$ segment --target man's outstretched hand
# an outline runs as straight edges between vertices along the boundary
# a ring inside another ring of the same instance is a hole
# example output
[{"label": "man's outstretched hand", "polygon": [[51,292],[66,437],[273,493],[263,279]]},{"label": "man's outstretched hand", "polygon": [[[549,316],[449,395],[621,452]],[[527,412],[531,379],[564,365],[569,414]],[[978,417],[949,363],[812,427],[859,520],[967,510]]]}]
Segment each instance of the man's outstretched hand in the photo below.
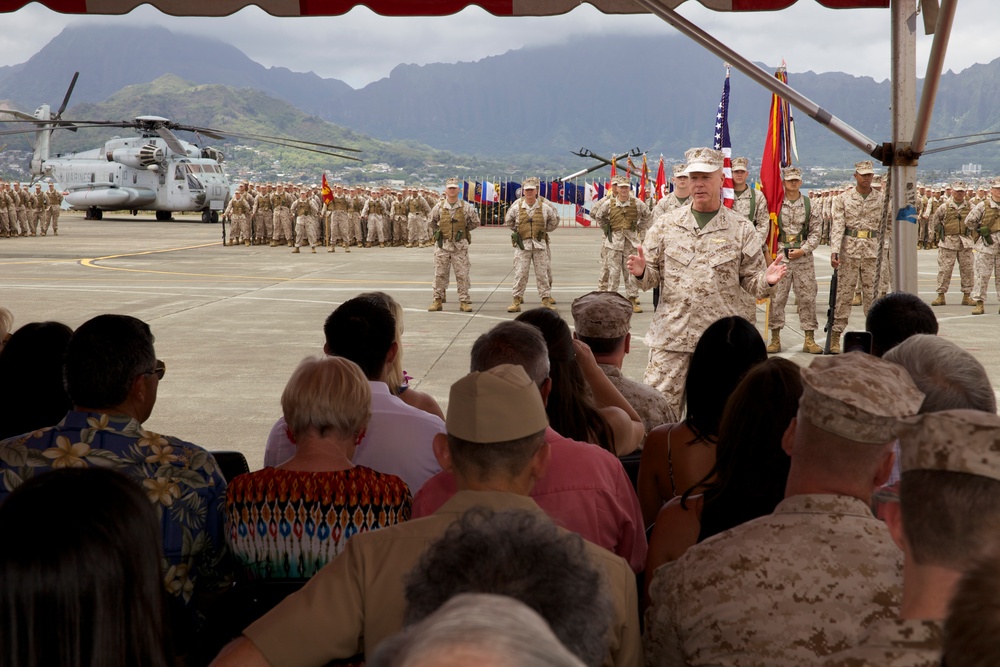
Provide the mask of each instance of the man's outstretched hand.
[{"label": "man's outstretched hand", "polygon": [[630,273],[636,277],[640,277],[644,274],[646,266],[646,261],[644,255],[644,248],[640,245],[636,248],[638,255],[629,255],[627,259],[627,267]]},{"label": "man's outstretched hand", "polygon": [[783,278],[787,271],[787,266],[784,262],[785,257],[783,253],[779,253],[775,259],[767,268],[765,274],[766,280],[769,285],[775,285]]}]

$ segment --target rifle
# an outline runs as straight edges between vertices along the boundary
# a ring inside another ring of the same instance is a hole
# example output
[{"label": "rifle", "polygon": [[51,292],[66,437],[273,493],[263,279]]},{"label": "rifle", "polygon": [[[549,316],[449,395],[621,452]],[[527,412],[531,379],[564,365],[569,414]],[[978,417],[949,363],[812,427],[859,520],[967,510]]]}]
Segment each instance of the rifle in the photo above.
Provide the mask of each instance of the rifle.
[{"label": "rifle", "polygon": [[824,329],[827,334],[824,349],[824,354],[829,356],[833,334],[834,312],[835,314],[838,280],[838,272],[835,268],[831,280],[828,302],[827,320]]}]

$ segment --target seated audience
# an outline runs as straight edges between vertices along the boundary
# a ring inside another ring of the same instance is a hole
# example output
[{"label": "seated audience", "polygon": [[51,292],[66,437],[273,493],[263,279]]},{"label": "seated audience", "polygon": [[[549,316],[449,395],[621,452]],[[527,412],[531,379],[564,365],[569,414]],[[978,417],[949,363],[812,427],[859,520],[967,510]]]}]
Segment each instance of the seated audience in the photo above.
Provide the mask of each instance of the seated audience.
[{"label": "seated audience", "polygon": [[589,557],[583,539],[577,535],[560,530],[542,514],[527,510],[494,511],[483,508],[472,508],[447,530],[441,538],[426,549],[417,565],[406,578],[406,611],[403,623],[410,625],[422,620],[460,593],[485,593],[509,596],[522,602],[541,615],[563,645],[587,665],[594,667],[601,664],[608,652],[607,639],[613,616],[612,601],[602,589],[602,574]]},{"label": "seated audience", "polygon": [[782,440],[789,424],[796,415],[803,390],[799,365],[785,359],[772,357],[749,370],[729,399],[720,425],[716,464],[699,484],[706,490],[698,495],[687,493],[668,502],[658,513],[650,539],[646,570],[648,583],[658,567],[679,557],[690,547],[728,529],[759,517],[771,514],[784,497],[790,462],[782,446]]},{"label": "seated audience", "polygon": [[13,315],[10,310],[5,307],[0,306],[0,351],[10,338],[13,332]]},{"label": "seated audience", "polygon": [[791,459],[785,498],[772,514],[744,523],[688,549],[682,557],[659,568],[652,578],[645,639],[647,665],[760,665],[797,667],[816,664],[825,656],[856,644],[866,627],[877,621],[894,617],[900,604],[902,555],[883,524],[870,513],[871,494],[888,476],[892,463],[893,430],[898,418],[915,414],[924,397],[900,366],[857,352],[815,359],[809,368],[802,368],[803,391],[798,412],[782,442]]},{"label": "seated audience", "polygon": [[[550,426],[545,431],[545,441],[551,451],[551,462],[530,493],[531,497],[558,526],[577,533],[586,540],[610,550],[626,559],[635,572],[640,572],[645,565],[646,541],[636,494],[620,462],[613,454],[593,445],[564,437]],[[543,402],[549,401],[552,383],[549,377],[549,360],[544,339],[537,327],[514,321],[499,324],[477,339],[471,350],[471,371],[485,371],[502,364],[514,364],[523,367],[537,387]],[[433,514],[454,495],[457,491],[455,476],[445,470],[433,477],[414,495],[413,518]]]},{"label": "seated audience", "polygon": [[599,367],[615,387],[640,416],[647,434],[656,426],[678,421],[678,416],[674,414],[663,395],[650,386],[625,377],[622,372],[623,359],[630,351],[630,324],[633,311],[633,304],[618,292],[591,292],[574,300],[572,304],[572,313],[574,320],[575,336],[590,348]]},{"label": "seated audience", "polygon": [[37,322],[27,324],[18,329],[0,350],[0,413],[0,439],[6,438],[50,426],[60,420],[72,407],[63,381],[63,358],[73,330],[60,322]]},{"label": "seated audience", "polygon": [[287,383],[281,398],[283,414],[296,447],[294,456],[279,466],[241,475],[229,484],[226,502],[227,544],[247,579],[286,579],[309,578],[344,549],[345,542],[356,533],[379,528],[409,519],[411,495],[402,479],[351,463],[370,417],[371,393],[366,377],[355,363],[341,357],[304,359]]},{"label": "seated audience", "polygon": [[[244,636],[225,649],[214,663],[218,665],[322,665],[330,660],[359,654],[372,655],[380,643],[403,627],[404,578],[417,563],[422,553],[471,507],[481,506],[495,510],[520,509],[543,513],[527,495],[549,463],[550,451],[544,440],[547,419],[541,397],[533,381],[519,366],[503,365],[484,372],[474,372],[456,382],[450,390],[446,435],[436,436],[434,446],[444,468],[454,473],[460,491],[432,516],[353,536],[342,552],[303,587],[245,630]],[[586,555],[602,575],[602,585],[611,597],[614,613],[604,665],[636,665],[641,661],[635,580],[625,561],[600,547],[585,542]]]},{"label": "seated audience", "polygon": [[646,435],[638,414],[600,369],[590,349],[580,341],[575,341],[566,323],[554,310],[544,307],[527,311],[518,316],[515,320],[535,326],[541,331],[546,342],[550,363],[549,375],[552,381],[552,390],[546,405],[549,422],[554,429],[572,439],[596,444],[619,456],[623,456],[637,449]]},{"label": "seated audience", "polygon": [[955,588],[964,571],[985,557],[1000,527],[1000,416],[972,410],[948,410],[902,419],[896,429],[902,452],[902,478],[899,502],[886,506],[886,522],[892,537],[903,553],[903,595],[898,617],[880,621],[870,626],[858,644],[825,663],[830,667],[881,667],[888,665],[936,666],[940,664],[943,626]]},{"label": "seated audience", "polygon": [[407,404],[435,415],[444,420],[445,415],[437,401],[429,394],[412,389],[408,383],[410,379],[403,368],[403,308],[390,294],[380,291],[361,293],[359,297],[376,299],[385,304],[392,314],[396,323],[395,334],[395,341],[397,345],[397,351],[387,376],[387,383],[392,394],[397,396]]},{"label": "seated audience", "polygon": [[73,407],[57,425],[0,441],[0,503],[25,480],[61,468],[88,467],[112,467],[138,482],[153,505],[161,531],[165,583],[169,592],[195,615],[202,595],[227,584],[232,575],[224,542],[223,511],[226,483],[210,453],[197,445],[146,430],[141,424],[150,417],[166,366],[155,357],[153,334],[147,324],[128,315],[100,315],[82,324],[72,335],[65,356],[65,382]]},{"label": "seated audience", "polygon": [[647,437],[640,464],[637,487],[645,526],[651,525],[663,504],[693,488],[702,480],[715,464],[715,448],[720,421],[728,398],[747,371],[755,365],[767,359],[766,347],[759,333],[745,318],[733,316],[716,321],[706,329],[696,345],[685,381],[684,398],[686,413],[684,421],[655,427]]},{"label": "seated audience", "polygon": [[918,334],[936,335],[938,331],[938,323],[931,307],[916,295],[905,292],[891,292],[877,299],[873,302],[866,316],[866,330],[872,334],[872,355],[881,357],[888,351],[911,336]]},{"label": "seated audience", "polygon": [[0,632],[0,664],[26,666],[103,667],[166,667],[173,665],[162,576],[159,525],[153,506],[138,485],[122,474],[101,468],[63,469],[28,479],[0,507],[0,559]]},{"label": "seated audience", "polygon": [[948,615],[944,624],[941,660],[937,663],[945,667],[995,667],[1000,650],[1000,552],[994,540],[994,547],[991,554],[969,569],[957,584],[952,598]]},{"label": "seated audience", "polygon": [[461,667],[472,665],[479,667],[585,667],[583,663],[563,646],[541,616],[525,604],[507,596],[476,593],[464,593],[454,597],[428,617],[382,643],[367,663],[368,667]]},{"label": "seated audience", "polygon": [[[433,438],[444,431],[444,423],[439,417],[412,406],[392,394],[388,384],[394,359],[399,351],[396,335],[395,319],[382,301],[363,297],[355,297],[340,305],[327,319],[324,325],[325,344],[324,351],[327,355],[346,358],[358,364],[368,379],[371,391],[371,419],[354,458],[354,464],[400,477],[412,492],[420,488],[428,478],[440,471],[432,447]],[[281,417],[272,429],[265,450],[265,465],[276,465],[294,455],[294,445],[289,437],[286,421]]]}]

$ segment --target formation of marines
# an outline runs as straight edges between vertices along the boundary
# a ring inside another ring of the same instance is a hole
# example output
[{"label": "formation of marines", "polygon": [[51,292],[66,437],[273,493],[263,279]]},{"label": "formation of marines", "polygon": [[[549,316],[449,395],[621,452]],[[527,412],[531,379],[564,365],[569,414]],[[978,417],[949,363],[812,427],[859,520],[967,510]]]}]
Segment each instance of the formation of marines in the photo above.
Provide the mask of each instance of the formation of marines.
[{"label": "formation of marines", "polygon": [[46,236],[50,227],[54,235],[58,235],[58,223],[63,197],[62,193],[56,190],[54,183],[48,183],[45,190],[41,184],[35,184],[33,191],[27,187],[23,187],[19,182],[9,183],[0,179],[0,237],[8,238],[26,236]]}]

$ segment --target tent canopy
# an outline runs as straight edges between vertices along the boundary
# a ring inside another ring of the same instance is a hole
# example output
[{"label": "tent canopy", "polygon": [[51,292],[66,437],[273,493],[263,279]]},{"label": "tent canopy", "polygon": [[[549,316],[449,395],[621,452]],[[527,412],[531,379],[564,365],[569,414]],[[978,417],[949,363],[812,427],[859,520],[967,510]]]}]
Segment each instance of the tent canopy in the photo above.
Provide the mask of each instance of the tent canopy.
[{"label": "tent canopy", "polygon": [[[469,6],[478,6],[496,16],[544,16],[564,14],[583,4],[583,0],[256,0],[151,0],[147,3],[140,0],[37,0],[37,3],[57,12],[68,14],[94,14],[115,15],[126,14],[142,4],[149,4],[166,14],[178,16],[226,16],[254,4],[273,16],[329,16],[342,15],[357,6],[364,6],[376,13],[387,16],[433,16],[454,14]],[[796,0],[697,0],[706,7],[718,11],[766,11],[783,9],[795,4]],[[631,0],[589,0],[589,4],[608,14],[645,13],[645,9]],[[889,0],[815,0],[820,4],[830,8],[889,8]],[[0,0],[0,13],[13,12],[29,4],[29,0]],[[679,6],[685,0],[670,0],[664,4],[673,7]]]}]

